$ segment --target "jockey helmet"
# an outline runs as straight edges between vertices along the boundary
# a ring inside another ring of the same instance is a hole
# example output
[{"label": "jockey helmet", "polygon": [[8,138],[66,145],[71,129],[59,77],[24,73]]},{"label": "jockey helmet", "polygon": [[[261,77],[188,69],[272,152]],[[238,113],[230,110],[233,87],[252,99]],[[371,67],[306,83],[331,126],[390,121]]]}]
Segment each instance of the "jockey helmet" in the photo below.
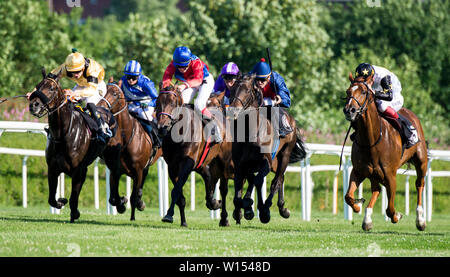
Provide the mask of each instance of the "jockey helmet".
[{"label": "jockey helmet", "polygon": [[188,66],[191,60],[191,55],[192,55],[191,51],[188,47],[182,46],[175,48],[175,50],[173,56],[173,62],[175,66],[179,66],[184,67]]},{"label": "jockey helmet", "polygon": [[256,74],[256,78],[266,78],[271,74],[271,70],[269,65],[266,63],[264,58],[262,58],[261,61],[256,64],[253,68],[251,72],[251,73]]},{"label": "jockey helmet", "polygon": [[221,71],[221,75],[237,75],[239,74],[239,70],[238,66],[234,63],[232,62],[228,62],[230,63],[225,64],[222,69]]},{"label": "jockey helmet", "polygon": [[130,60],[126,65],[124,69],[124,73],[125,75],[138,76],[140,75],[142,71],[141,66],[139,62],[135,60]]},{"label": "jockey helmet", "polygon": [[365,80],[366,78],[374,75],[375,71],[372,65],[368,63],[363,63],[359,64],[355,71],[355,73],[356,77],[363,76]]},{"label": "jockey helmet", "polygon": [[82,54],[78,52],[76,48],[72,48],[72,53],[67,56],[65,62],[65,66],[67,71],[70,72],[75,72],[83,70],[83,69],[85,65],[85,60]]}]

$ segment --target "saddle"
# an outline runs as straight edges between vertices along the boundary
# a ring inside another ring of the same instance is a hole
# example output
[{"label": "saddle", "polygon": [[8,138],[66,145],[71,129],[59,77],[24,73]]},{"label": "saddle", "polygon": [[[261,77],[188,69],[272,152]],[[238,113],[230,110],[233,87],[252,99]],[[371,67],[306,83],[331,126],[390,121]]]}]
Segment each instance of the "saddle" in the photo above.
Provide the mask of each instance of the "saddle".
[{"label": "saddle", "polygon": [[388,116],[384,114],[380,114],[383,118],[387,120],[399,133],[401,138],[402,145],[402,149],[405,149],[408,142],[408,138],[410,134],[408,134],[410,131],[408,127],[409,126],[411,125],[410,121],[405,117],[399,113],[397,113],[399,117],[399,119],[398,120],[394,118]]},{"label": "saddle", "polygon": [[[86,108],[86,110],[81,107],[80,105],[71,103],[72,107],[74,110],[79,112],[86,123],[88,127],[88,128],[93,134],[97,133],[100,127],[97,123],[91,116],[90,112]],[[97,107],[97,111],[100,115],[102,120],[108,124],[112,133],[112,137],[114,137],[117,131],[117,125],[114,117],[111,112],[107,109],[102,107]]]}]

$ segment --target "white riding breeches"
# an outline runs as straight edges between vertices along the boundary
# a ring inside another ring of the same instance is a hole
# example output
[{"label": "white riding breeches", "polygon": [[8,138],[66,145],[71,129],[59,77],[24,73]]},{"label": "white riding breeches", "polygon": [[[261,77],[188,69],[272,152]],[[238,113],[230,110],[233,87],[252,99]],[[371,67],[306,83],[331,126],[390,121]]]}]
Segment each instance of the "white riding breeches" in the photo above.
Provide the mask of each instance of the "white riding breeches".
[{"label": "white riding breeches", "polygon": [[393,97],[392,101],[386,101],[378,99],[376,101],[377,107],[379,112],[383,113],[389,107],[393,108],[397,113],[402,107],[404,102],[404,98],[403,97],[400,93],[400,91],[396,93],[397,92],[393,91]]},{"label": "white riding breeches", "polygon": [[[87,97],[83,97],[79,100],[86,103],[92,103],[96,105],[102,98],[102,96],[106,94],[107,89],[106,85],[104,81],[102,81],[98,84],[97,89],[97,93],[94,94],[94,95]],[[73,89],[71,89],[75,92],[78,90],[84,90],[85,88],[86,87],[82,86],[75,85]]]},{"label": "white riding breeches", "polygon": [[153,119],[153,114],[155,107],[149,106],[144,109],[140,105],[133,102],[132,102],[128,104],[128,110],[133,113],[137,115],[140,118],[145,120],[152,121]]},{"label": "white riding breeches", "polygon": [[195,99],[194,104],[194,108],[199,112],[203,111],[204,108],[206,108],[208,98],[209,98],[213,90],[214,84],[214,79],[211,73],[205,78],[203,82],[199,87],[191,88],[187,88],[183,90],[181,94],[184,104],[191,103]]}]

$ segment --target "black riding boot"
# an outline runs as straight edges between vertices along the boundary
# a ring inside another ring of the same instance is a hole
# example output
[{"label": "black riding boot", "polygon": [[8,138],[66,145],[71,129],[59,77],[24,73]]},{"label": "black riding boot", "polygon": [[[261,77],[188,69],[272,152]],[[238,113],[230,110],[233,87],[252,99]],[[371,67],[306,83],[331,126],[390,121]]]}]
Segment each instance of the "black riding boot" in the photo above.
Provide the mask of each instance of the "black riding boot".
[{"label": "black riding boot", "polygon": [[399,116],[397,120],[400,124],[402,126],[403,134],[407,141],[406,142],[406,147],[407,149],[415,145],[418,141],[418,136],[417,131],[415,128],[407,118],[402,115],[398,113]]},{"label": "black riding boot", "polygon": [[106,144],[111,137],[112,137],[112,133],[108,125],[104,122],[103,121],[99,113],[97,112],[96,105],[92,103],[87,103],[87,107],[91,114],[91,116],[96,122],[98,126],[96,132],[96,140],[101,144]]}]

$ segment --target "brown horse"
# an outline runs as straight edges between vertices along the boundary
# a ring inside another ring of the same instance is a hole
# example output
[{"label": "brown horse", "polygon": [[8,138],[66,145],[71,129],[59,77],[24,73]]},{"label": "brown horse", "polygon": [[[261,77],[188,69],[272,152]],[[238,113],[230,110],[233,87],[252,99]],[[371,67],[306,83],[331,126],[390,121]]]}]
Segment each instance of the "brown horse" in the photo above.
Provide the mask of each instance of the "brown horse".
[{"label": "brown horse", "polygon": [[[105,97],[96,105],[110,109],[116,119],[119,129],[115,136],[111,138],[104,151],[103,156],[106,164],[110,170],[110,181],[111,193],[109,201],[112,205],[116,206],[119,213],[125,212],[126,197],[120,197],[118,189],[120,176],[125,174],[133,179],[133,188],[130,201],[132,210],[130,220],[135,220],[135,208],[142,212],[145,207],[145,203],[141,199],[144,182],[150,166],[154,164],[162,154],[161,148],[153,147],[151,139],[137,119],[128,113],[128,106],[124,94],[119,85],[112,83],[112,79],[110,79]],[[117,158],[117,153],[120,153],[120,159]]]},{"label": "brown horse", "polygon": [[[86,177],[87,168],[101,153],[105,146],[101,146],[96,143],[90,130],[80,111],[74,109],[73,104],[68,101],[59,84],[61,73],[54,79],[47,77],[43,68],[43,80],[36,86],[36,90],[30,96],[29,110],[34,116],[41,117],[48,114],[49,131],[45,153],[48,170],[48,178],[49,194],[48,203],[55,208],[60,209],[67,203],[67,199],[63,198],[55,199],[58,180],[58,176],[62,173],[69,175],[72,179],[72,189],[70,199],[70,222],[72,223],[80,217],[78,209],[78,203],[79,195]],[[107,123],[113,116],[106,110],[98,108],[98,112],[107,118]]]},{"label": "brown horse", "polygon": [[[230,145],[222,143],[212,143],[202,135],[204,129],[201,118],[197,115],[192,106],[188,105],[184,105],[181,97],[175,86],[171,86],[162,88],[160,83],[160,92],[157,101],[156,108],[158,123],[158,128],[163,138],[162,146],[164,159],[168,165],[169,176],[174,186],[171,192],[171,204],[165,216],[161,221],[173,223],[174,205],[177,204],[180,210],[181,226],[187,226],[184,210],[185,206],[185,199],[182,189],[190,173],[194,171],[200,174],[205,182],[206,200],[206,204],[207,208],[214,210],[222,208],[220,226],[228,226],[227,214],[225,205],[226,197],[228,190],[227,181],[230,177],[232,170],[229,169],[231,159],[229,155],[230,151],[225,149]],[[220,178],[220,189],[222,200],[213,199],[214,195],[215,185]],[[221,135],[224,136],[224,129],[222,125],[221,131]]]},{"label": "brown horse", "polygon": [[[249,120],[249,126],[237,129],[237,136],[245,134],[244,139],[233,138],[232,149],[232,157],[235,168],[235,194],[234,198],[235,210],[233,215],[238,224],[240,219],[239,215],[241,207],[252,217],[249,207],[254,202],[245,196],[242,200],[242,190],[244,178],[248,178],[249,189],[256,185],[258,196],[258,206],[260,221],[267,224],[270,220],[270,209],[274,195],[278,191],[278,207],[280,215],[284,218],[288,218],[290,214],[289,210],[284,207],[284,174],[289,163],[297,162],[305,158],[306,150],[294,118],[288,115],[289,124],[295,131],[288,134],[284,138],[279,138],[275,131],[274,125],[278,124],[278,119],[272,121],[269,116],[266,117],[260,113],[264,111],[268,113],[276,114],[278,108],[262,107],[263,101],[262,91],[256,85],[254,75],[246,75],[238,79],[231,96],[230,105],[233,109],[234,120],[245,120],[245,113],[254,118]],[[275,176],[271,184],[270,193],[266,200],[262,200],[262,186],[264,179],[270,171],[274,172]],[[254,130],[253,135],[249,133]]]},{"label": "brown horse", "polygon": [[351,156],[353,167],[350,177],[349,187],[345,197],[346,203],[352,207],[353,211],[359,212],[360,208],[358,204],[361,200],[354,200],[354,192],[364,179],[369,178],[371,183],[372,196],[366,209],[362,228],[367,231],[373,227],[371,216],[373,207],[381,190],[380,184],[384,185],[386,189],[388,200],[387,216],[391,218],[391,223],[397,223],[403,215],[395,211],[394,204],[396,189],[396,176],[398,168],[407,162],[411,163],[415,166],[417,175],[416,183],[417,195],[417,210],[416,227],[421,231],[425,229],[426,225],[423,214],[422,201],[422,193],[424,186],[424,178],[426,174],[428,160],[426,143],[422,127],[416,115],[408,109],[403,108],[398,112],[409,119],[418,132],[419,142],[412,147],[403,151],[401,137],[398,131],[378,113],[375,101],[375,94],[370,86],[372,76],[365,81],[362,76],[354,79],[350,72],[349,77],[351,84],[347,91],[346,104],[344,110],[346,119],[350,121],[356,132],[356,140],[352,147],[352,152]]}]

